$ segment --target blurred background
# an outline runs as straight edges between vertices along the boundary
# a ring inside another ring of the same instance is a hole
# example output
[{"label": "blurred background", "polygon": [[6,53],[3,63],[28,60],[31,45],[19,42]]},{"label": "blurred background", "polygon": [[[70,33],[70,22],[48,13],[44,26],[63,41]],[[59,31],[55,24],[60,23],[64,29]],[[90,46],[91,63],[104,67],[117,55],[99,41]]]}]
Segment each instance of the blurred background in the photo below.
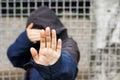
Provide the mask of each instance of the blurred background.
[{"label": "blurred background", "polygon": [[25,29],[27,18],[33,10],[37,9],[40,6],[47,6],[54,11],[67,28],[68,30],[69,36],[73,37],[76,41],[78,43],[79,49],[81,53],[81,58],[78,66],[79,70],[78,77],[77,75],[77,80],[120,80],[120,0],[0,0],[0,80],[23,80],[24,72],[24,70],[18,68],[14,68],[9,61],[6,54],[8,46],[9,47],[10,43],[11,45],[21,32]]}]

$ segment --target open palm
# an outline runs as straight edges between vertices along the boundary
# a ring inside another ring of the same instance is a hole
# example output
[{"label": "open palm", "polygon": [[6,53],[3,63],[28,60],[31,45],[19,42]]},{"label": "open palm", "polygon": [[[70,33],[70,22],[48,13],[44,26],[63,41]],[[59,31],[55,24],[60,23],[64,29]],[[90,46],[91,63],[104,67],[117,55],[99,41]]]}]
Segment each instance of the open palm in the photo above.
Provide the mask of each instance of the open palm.
[{"label": "open palm", "polygon": [[61,39],[57,39],[59,40],[57,42],[56,35],[56,31],[54,30],[51,31],[53,33],[51,34],[50,35],[50,29],[48,26],[45,30],[41,30],[40,35],[40,45],[39,54],[35,48],[31,48],[30,50],[33,58],[36,63],[38,64],[45,65],[45,66],[52,65],[57,62],[58,58],[59,59],[61,55],[61,49],[62,43]]}]

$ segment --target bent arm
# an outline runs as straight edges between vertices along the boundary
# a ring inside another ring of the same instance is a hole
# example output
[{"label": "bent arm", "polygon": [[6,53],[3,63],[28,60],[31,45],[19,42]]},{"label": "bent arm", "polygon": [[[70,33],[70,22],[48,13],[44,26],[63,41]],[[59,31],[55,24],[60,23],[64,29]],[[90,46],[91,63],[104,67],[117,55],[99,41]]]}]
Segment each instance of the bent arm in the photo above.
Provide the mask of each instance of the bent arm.
[{"label": "bent arm", "polygon": [[[51,80],[57,80],[55,79],[60,80],[75,80],[75,79],[77,75],[78,70],[77,65],[77,64],[69,54],[69,53],[65,51],[63,52],[62,53],[62,54],[58,61],[54,64],[49,66],[45,66],[38,64],[37,64],[33,61],[30,62],[29,66],[32,65],[32,69],[33,68],[37,69],[35,70],[39,72],[39,76],[43,77],[44,79]],[[33,73],[35,72],[30,72]],[[36,75],[38,75],[37,73]],[[31,76],[33,76],[32,74]]]},{"label": "bent arm", "polygon": [[25,31],[21,33],[13,44],[10,45],[7,51],[7,55],[12,64],[16,67],[22,67],[22,69],[24,64],[25,64],[30,60],[31,56],[30,51],[29,50],[32,44],[32,41],[31,43],[27,36],[26,31]]}]

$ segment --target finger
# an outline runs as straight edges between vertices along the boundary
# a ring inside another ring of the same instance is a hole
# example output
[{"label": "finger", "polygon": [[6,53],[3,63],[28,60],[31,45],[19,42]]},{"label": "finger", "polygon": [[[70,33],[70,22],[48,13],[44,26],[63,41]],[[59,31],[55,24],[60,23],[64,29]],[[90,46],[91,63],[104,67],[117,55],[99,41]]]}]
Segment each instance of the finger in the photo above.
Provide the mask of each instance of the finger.
[{"label": "finger", "polygon": [[32,37],[31,36],[31,41],[36,42],[36,41],[40,41],[40,38],[38,36],[34,37],[36,36]]},{"label": "finger", "polygon": [[36,41],[40,41],[40,33],[31,33],[29,34],[29,38],[32,42]]},{"label": "finger", "polygon": [[37,61],[39,57],[36,49],[32,47],[31,49],[30,47],[30,51],[34,61]]},{"label": "finger", "polygon": [[35,36],[39,36],[40,39],[40,33],[32,33],[32,32],[28,34],[33,37]]},{"label": "finger", "polygon": [[38,29],[32,29],[31,32],[36,33],[40,33],[40,30]]},{"label": "finger", "polygon": [[45,47],[45,31],[43,30],[41,30],[40,35],[41,36],[40,39],[40,49],[46,48]]},{"label": "finger", "polygon": [[62,44],[62,40],[60,39],[58,39],[57,46],[57,53],[61,54]]},{"label": "finger", "polygon": [[33,23],[31,23],[28,27],[27,29],[32,29],[33,25]]},{"label": "finger", "polygon": [[45,33],[46,31],[46,38],[47,48],[50,48],[51,42],[50,29],[51,28],[47,27]]},{"label": "finger", "polygon": [[37,30],[35,31],[31,30],[29,34],[32,36],[39,36],[40,38],[40,29],[38,32]]},{"label": "finger", "polygon": [[52,43],[51,46],[52,44],[52,49],[55,50],[56,50],[56,32],[53,28],[52,33]]}]

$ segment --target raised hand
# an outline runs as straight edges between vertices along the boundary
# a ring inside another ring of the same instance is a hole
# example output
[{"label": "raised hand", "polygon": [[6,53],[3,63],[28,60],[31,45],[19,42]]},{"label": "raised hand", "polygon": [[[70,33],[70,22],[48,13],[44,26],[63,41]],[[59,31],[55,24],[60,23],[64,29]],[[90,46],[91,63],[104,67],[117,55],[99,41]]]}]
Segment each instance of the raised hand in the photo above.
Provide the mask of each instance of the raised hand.
[{"label": "raised hand", "polygon": [[33,58],[36,63],[39,64],[46,66],[55,64],[60,57],[61,55],[61,51],[62,43],[61,39],[57,39],[59,40],[57,42],[56,35],[56,31],[54,30],[52,30],[52,36],[50,33],[50,29],[48,26],[45,30],[41,30],[40,45],[39,54],[35,48],[31,48],[30,50]]},{"label": "raised hand", "polygon": [[38,29],[32,29],[33,25],[33,23],[31,23],[27,28],[26,30],[27,34],[28,37],[30,41],[35,42],[40,41],[40,30]]}]

